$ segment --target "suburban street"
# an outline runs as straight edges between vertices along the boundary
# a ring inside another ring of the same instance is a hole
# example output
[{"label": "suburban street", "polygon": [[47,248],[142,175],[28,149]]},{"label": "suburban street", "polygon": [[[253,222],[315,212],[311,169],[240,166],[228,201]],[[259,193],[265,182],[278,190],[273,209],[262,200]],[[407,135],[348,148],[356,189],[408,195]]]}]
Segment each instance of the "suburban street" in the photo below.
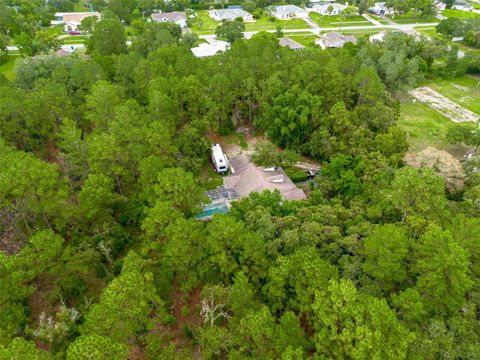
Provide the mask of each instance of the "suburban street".
[{"label": "suburban street", "polygon": [[[437,22],[431,23],[391,24],[385,25],[374,19],[366,14],[362,16],[373,24],[372,25],[362,26],[348,26],[326,27],[320,27],[310,19],[306,20],[306,24],[311,26],[309,27],[298,29],[284,29],[283,32],[288,35],[288,33],[294,34],[297,33],[310,33],[313,35],[319,35],[323,32],[358,30],[373,30],[378,29],[379,32],[387,29],[403,31],[414,30],[417,26],[428,27],[433,27],[439,24]],[[206,35],[199,35],[199,38],[207,40],[209,42],[215,40],[217,36],[214,34],[210,34]],[[86,45],[76,43],[78,44],[66,44],[62,45],[62,48],[82,48]],[[244,32],[245,39],[249,39],[260,31],[251,31],[249,32]],[[17,51],[20,49],[16,46],[8,46],[7,51]],[[274,34],[277,30],[263,30]],[[127,44],[131,44],[131,42],[127,42]]]}]

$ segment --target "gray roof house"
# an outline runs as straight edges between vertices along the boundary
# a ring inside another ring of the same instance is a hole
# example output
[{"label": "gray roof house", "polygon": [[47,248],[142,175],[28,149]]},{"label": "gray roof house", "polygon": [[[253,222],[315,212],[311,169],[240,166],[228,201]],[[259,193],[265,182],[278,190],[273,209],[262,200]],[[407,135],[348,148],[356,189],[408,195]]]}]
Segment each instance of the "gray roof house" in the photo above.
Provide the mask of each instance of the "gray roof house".
[{"label": "gray roof house", "polygon": [[269,14],[281,20],[287,20],[292,18],[296,18],[307,17],[308,15],[308,11],[304,9],[294,5],[282,5],[278,6],[273,6],[269,8],[268,9]]},{"label": "gray roof house", "polygon": [[322,35],[319,39],[315,40],[315,44],[319,45],[322,49],[331,48],[342,48],[347,43],[356,43],[357,39],[352,35],[344,35],[336,32],[333,32]]},{"label": "gray roof house", "polygon": [[238,18],[242,18],[244,22],[253,21],[253,16],[249,13],[241,9],[232,9],[228,8],[230,9],[219,9],[211,10],[209,13],[210,17],[214,20],[219,22],[224,20],[227,21],[233,21]]},{"label": "gray roof house", "polygon": [[267,189],[271,191],[278,190],[284,200],[302,200],[307,198],[303,190],[297,187],[281,168],[277,167],[267,168],[259,167],[249,161],[247,155],[241,155],[230,160],[233,171],[231,175],[224,177],[224,187],[236,192],[239,198],[245,197],[254,192],[262,192]]},{"label": "gray roof house", "polygon": [[164,13],[155,13],[151,15],[152,20],[158,22],[165,22],[169,21],[173,22],[177,24],[181,27],[185,27],[187,26],[186,22],[187,20],[186,13],[184,12],[168,12]]},{"label": "gray roof house", "polygon": [[293,50],[300,50],[305,49],[305,47],[299,43],[287,37],[281,37],[283,38],[279,38],[279,44],[283,47],[287,47]]}]

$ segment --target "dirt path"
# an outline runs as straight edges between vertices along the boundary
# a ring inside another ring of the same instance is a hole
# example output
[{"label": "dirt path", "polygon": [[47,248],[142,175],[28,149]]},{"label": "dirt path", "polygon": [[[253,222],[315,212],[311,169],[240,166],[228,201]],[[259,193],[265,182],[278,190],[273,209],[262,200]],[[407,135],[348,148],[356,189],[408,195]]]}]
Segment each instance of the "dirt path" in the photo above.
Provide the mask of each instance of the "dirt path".
[{"label": "dirt path", "polygon": [[411,96],[426,104],[447,118],[457,123],[468,122],[479,122],[479,116],[473,112],[465,108],[432,89],[428,87],[420,87],[409,92]]}]

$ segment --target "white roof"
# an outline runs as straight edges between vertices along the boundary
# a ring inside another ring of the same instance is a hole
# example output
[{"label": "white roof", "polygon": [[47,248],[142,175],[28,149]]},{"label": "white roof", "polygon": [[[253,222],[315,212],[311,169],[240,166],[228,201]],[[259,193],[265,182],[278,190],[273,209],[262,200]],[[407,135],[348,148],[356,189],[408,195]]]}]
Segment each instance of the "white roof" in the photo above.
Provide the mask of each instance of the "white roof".
[{"label": "white roof", "polygon": [[218,163],[217,165],[223,164],[228,165],[228,161],[220,145],[221,144],[213,144],[212,147],[213,156]]},{"label": "white roof", "polygon": [[197,57],[210,57],[215,55],[219,52],[222,51],[226,51],[229,45],[227,42],[219,40],[211,43],[201,43],[198,47],[192,48],[191,49],[192,53]]},{"label": "white roof", "polygon": [[274,6],[273,8],[273,12],[279,15],[285,14],[298,13],[304,13],[308,12],[304,9],[294,5],[281,5],[279,6]]},{"label": "white roof", "polygon": [[379,41],[379,42],[383,42],[386,35],[386,31],[381,31],[381,32],[370,36],[369,39],[370,42]]},{"label": "white roof", "polygon": [[313,8],[316,11],[323,12],[327,12],[329,7],[332,6],[333,10],[339,11],[343,11],[347,6],[337,3],[325,3],[327,4],[322,4],[314,5]]},{"label": "white roof", "polygon": [[244,17],[249,15],[250,14],[241,9],[221,9],[217,10],[213,10],[217,15],[220,19],[234,19],[240,17]]},{"label": "white roof", "polygon": [[184,12],[170,12],[166,13],[155,13],[151,15],[152,20],[162,21],[166,20],[167,21],[177,21],[186,20],[186,13]]}]

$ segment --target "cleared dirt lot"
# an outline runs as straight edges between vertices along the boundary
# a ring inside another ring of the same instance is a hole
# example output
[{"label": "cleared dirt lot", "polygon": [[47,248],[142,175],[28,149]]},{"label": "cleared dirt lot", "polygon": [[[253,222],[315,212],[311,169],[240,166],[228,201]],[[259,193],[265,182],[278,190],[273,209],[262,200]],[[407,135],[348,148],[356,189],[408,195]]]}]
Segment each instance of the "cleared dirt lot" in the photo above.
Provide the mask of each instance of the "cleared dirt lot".
[{"label": "cleared dirt lot", "polygon": [[479,116],[473,112],[452,101],[429,87],[420,87],[409,92],[411,96],[412,96],[418,100],[423,102],[447,118],[455,122],[460,123],[469,121],[474,122],[478,122]]}]

